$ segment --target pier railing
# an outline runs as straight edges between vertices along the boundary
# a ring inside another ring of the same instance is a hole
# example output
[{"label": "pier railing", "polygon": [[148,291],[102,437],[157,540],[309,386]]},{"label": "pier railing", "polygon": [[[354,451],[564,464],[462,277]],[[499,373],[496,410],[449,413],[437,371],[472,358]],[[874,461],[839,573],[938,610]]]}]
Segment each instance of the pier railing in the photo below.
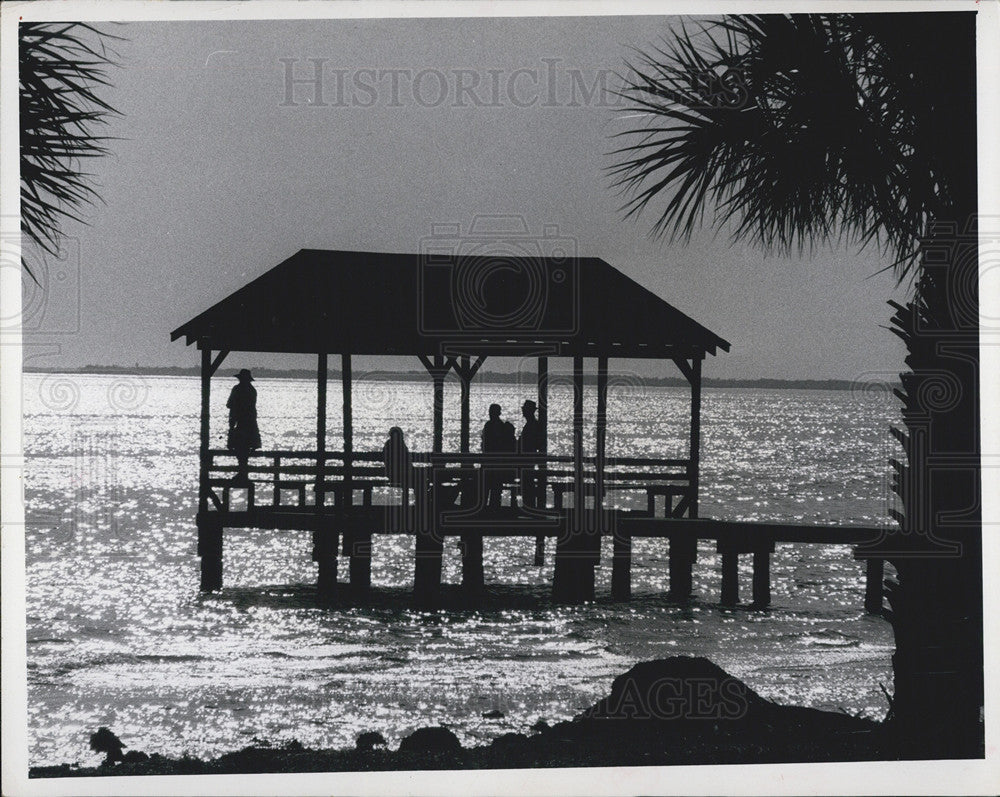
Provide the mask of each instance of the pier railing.
[{"label": "pier railing", "polygon": [[[503,483],[504,504],[519,500],[522,476],[535,482],[546,508],[559,509],[572,507],[579,487],[585,507],[593,507],[599,488],[607,508],[623,506],[667,517],[684,517],[693,499],[693,465],[690,459],[608,457],[600,474],[596,456],[582,458],[582,484],[578,484],[574,457],[559,455],[417,453],[410,454],[417,480],[429,484],[459,486],[466,492],[463,503],[482,498],[486,479],[491,477]],[[206,491],[209,511],[229,512],[254,510],[321,511],[326,507],[368,506],[413,503],[413,495],[389,484],[381,452],[355,452],[348,458],[340,451],[325,452],[322,456],[316,451],[288,450],[256,450],[249,460],[248,481],[235,481],[238,468],[235,456],[229,450],[213,449],[208,452]]]}]

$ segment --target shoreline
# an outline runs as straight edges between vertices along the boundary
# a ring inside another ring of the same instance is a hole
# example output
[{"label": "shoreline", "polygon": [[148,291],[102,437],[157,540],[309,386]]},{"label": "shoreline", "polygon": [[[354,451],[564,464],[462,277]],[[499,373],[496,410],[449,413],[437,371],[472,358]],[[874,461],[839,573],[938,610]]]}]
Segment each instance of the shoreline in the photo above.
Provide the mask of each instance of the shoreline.
[{"label": "shoreline", "polygon": [[[703,388],[736,389],[845,391],[890,393],[897,383],[881,382],[864,382],[842,379],[775,379],[771,378],[743,379],[715,378],[707,377],[702,380]],[[176,377],[199,377],[200,371],[197,367],[177,366],[101,366],[90,365],[76,368],[23,367],[23,374],[37,374]],[[533,382],[536,375],[513,372],[480,371],[475,378],[478,383],[518,385],[524,384],[526,379]],[[254,368],[256,379],[314,380],[316,376],[314,370],[296,369]],[[428,377],[425,371],[377,371],[365,373],[365,379],[371,381],[384,381],[425,382]],[[629,384],[637,382],[647,386],[689,388],[687,380],[681,377],[639,377],[628,373]],[[596,374],[585,374],[584,384],[596,385]],[[340,379],[341,373],[336,368],[328,372],[329,378]],[[449,372],[445,382],[458,381],[454,373]]]},{"label": "shoreline", "polygon": [[847,714],[779,704],[762,698],[748,686],[705,658],[680,656],[640,662],[614,680],[609,694],[568,721],[549,725],[540,721],[532,734],[507,733],[482,746],[465,748],[447,727],[421,728],[402,740],[398,749],[387,749],[377,727],[360,735],[355,749],[307,749],[294,739],[278,748],[264,743],[204,760],[185,756],[178,759],[136,751],[125,752],[124,760],[91,767],[68,765],[31,767],[30,778],[117,776],[122,775],[238,774],[456,769],[493,769],[598,766],[827,762],[900,759],[887,724]]}]

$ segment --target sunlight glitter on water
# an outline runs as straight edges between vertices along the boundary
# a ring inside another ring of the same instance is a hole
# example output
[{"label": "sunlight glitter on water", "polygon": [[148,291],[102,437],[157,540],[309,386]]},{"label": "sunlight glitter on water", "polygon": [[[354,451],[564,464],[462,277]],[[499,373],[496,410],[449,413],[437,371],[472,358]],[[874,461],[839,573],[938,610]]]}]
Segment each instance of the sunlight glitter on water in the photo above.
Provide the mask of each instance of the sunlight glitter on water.
[{"label": "sunlight glitter on water", "polygon": [[[370,606],[328,610],[317,606],[308,532],[227,532],[223,592],[199,595],[195,526],[198,381],[188,378],[27,375],[26,388],[29,722],[32,764],[97,760],[87,748],[88,733],[107,724],[133,749],[205,756],[236,749],[256,738],[331,747],[353,746],[357,733],[378,729],[394,744],[414,728],[443,721],[467,744],[570,717],[606,693],[614,677],[638,661],[669,655],[706,655],[771,699],[883,716],[887,708],[878,683],[891,684],[891,633],[885,622],[862,613],[862,567],[840,546],[779,545],[773,558],[773,610],[763,614],[718,609],[719,559],[712,544],[701,544],[694,576],[696,602],[685,609],[666,604],[667,543],[635,540],[632,603],[611,603],[608,545],[597,573],[598,602],[584,607],[555,607],[547,601],[553,566],[533,567],[533,539],[486,541],[486,596],[480,610],[421,612],[411,609],[412,541],[377,537],[372,578],[376,594]],[[876,525],[888,522],[888,425],[897,410],[883,399],[841,391],[705,390],[703,416],[702,515],[731,519]],[[609,403],[608,455],[685,455],[687,392],[612,381]],[[359,375],[355,411],[357,449],[379,450],[389,425],[402,425],[414,451],[430,447],[431,387],[413,382],[372,382]],[[310,447],[316,388],[307,382],[260,379],[260,421],[265,447]],[[550,399],[550,437],[554,453],[570,453],[572,402],[566,384],[555,384]],[[481,420],[496,399],[513,415],[527,390],[514,385],[477,385],[472,396],[472,418]],[[223,436],[225,389],[213,393],[213,440]],[[460,582],[459,551],[448,543],[443,580]],[[340,402],[329,405],[330,449],[339,448]],[[445,447],[458,447],[458,418],[446,416]],[[584,403],[590,431],[597,401],[588,388]],[[750,595],[749,568],[742,568],[740,592]],[[457,389],[449,383],[445,406],[457,407]]]}]

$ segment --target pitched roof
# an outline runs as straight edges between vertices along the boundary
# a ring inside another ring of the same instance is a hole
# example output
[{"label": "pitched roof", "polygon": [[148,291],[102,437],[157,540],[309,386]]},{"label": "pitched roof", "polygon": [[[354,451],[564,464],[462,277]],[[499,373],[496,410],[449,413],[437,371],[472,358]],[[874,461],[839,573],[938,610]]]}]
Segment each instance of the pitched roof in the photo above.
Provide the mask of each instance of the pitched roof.
[{"label": "pitched roof", "polygon": [[654,357],[729,350],[730,344],[599,258],[513,256],[494,253],[481,256],[436,253],[408,254],[317,250],[302,250],[173,331],[171,340],[182,337],[212,349],[236,351],[415,355],[449,353],[442,347],[482,354],[518,354],[543,344],[552,345],[554,355]]}]

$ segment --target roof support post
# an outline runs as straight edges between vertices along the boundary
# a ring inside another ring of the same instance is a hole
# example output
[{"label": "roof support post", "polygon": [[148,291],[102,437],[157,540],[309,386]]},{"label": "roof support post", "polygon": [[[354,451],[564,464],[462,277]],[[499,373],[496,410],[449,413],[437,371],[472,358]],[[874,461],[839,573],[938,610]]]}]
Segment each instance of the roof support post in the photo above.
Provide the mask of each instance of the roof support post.
[{"label": "roof support post", "polygon": [[317,416],[316,439],[317,453],[316,466],[315,501],[317,512],[321,512],[325,503],[324,484],[324,475],[326,459],[326,442],[327,420],[326,413],[328,370],[328,355],[321,352],[318,356],[317,369]]},{"label": "roof support post", "polygon": [[691,386],[691,418],[690,423],[689,468],[690,500],[689,498],[688,517],[693,518],[698,518],[700,472],[700,438],[701,414],[702,357],[694,357],[692,361],[691,368],[692,374],[689,378]]},{"label": "roof support post", "polygon": [[353,502],[353,423],[352,400],[352,363],[350,354],[345,353],[341,355],[343,411],[344,483],[346,507],[350,507]]},{"label": "roof support post", "polygon": [[[541,453],[546,457],[548,452],[547,416],[548,392],[548,357],[539,355],[537,370],[537,408],[540,431]],[[547,464],[543,461],[536,476],[535,493],[537,509],[545,509],[547,504]],[[537,534],[536,539],[534,566],[544,566],[545,544],[545,534]]]},{"label": "roof support post", "polygon": [[700,472],[700,439],[702,368],[703,352],[693,355],[689,363],[686,358],[676,357],[672,359],[687,379],[691,388],[689,463],[688,467],[689,487],[688,494],[678,507],[681,513],[686,508],[688,518],[698,518],[698,507]]},{"label": "roof support post", "polygon": [[[434,605],[439,591],[442,565],[443,539],[438,529],[437,482],[432,464],[427,476],[428,482],[427,487],[417,486],[417,515],[424,518],[421,506],[426,502],[431,502],[430,522],[429,526],[422,521],[417,522],[415,548],[414,579],[414,592],[418,604],[426,608]],[[448,372],[455,364],[454,358],[436,354],[432,360],[423,354],[418,356],[432,377],[434,386],[433,453],[443,452],[443,424],[444,380]]]},{"label": "roof support post", "polygon": [[455,364],[454,358],[436,354],[432,360],[424,355],[419,355],[420,360],[432,378],[434,387],[433,446],[433,453],[441,453],[443,449],[443,416],[444,394],[444,380],[447,374]]},{"label": "roof support post", "polygon": [[454,368],[460,379],[461,387],[460,451],[468,454],[470,450],[470,407],[471,381],[485,361],[486,356],[479,356],[473,364],[469,355],[462,355],[458,362],[452,361]]},{"label": "roof support post", "polygon": [[[602,355],[598,360],[598,366],[597,387],[598,391],[596,425],[596,457],[595,510],[599,513],[603,512],[604,496],[605,462],[606,448],[607,413],[608,372],[608,357]],[[600,520],[600,513],[598,528],[602,528],[603,524]]]},{"label": "roof support post", "polygon": [[574,461],[574,509],[578,514],[577,524],[579,525],[585,505],[583,466],[583,394],[584,390],[583,361],[583,356],[575,356],[573,377],[574,383],[573,427]]},{"label": "roof support post", "polygon": [[208,483],[210,464],[209,445],[210,435],[210,396],[211,378],[213,371],[212,352],[209,343],[204,339],[198,343],[201,348],[201,398],[199,463],[200,461],[199,484],[199,514],[207,511],[209,487]]},{"label": "roof support post", "polygon": [[[469,598],[476,595],[482,590],[484,580],[483,559],[483,535],[473,532],[461,534],[462,562],[462,584]],[[453,365],[460,379],[461,391],[460,447],[461,453],[470,453],[470,411],[471,381],[485,360],[485,356],[479,356],[473,364],[469,355],[463,355]]]},{"label": "roof support post", "polygon": [[560,602],[581,603],[594,597],[594,575],[592,554],[585,538],[588,531],[585,521],[586,500],[583,467],[583,356],[574,356],[574,411],[573,422],[574,456],[574,505],[571,522],[567,524],[565,533],[561,535],[557,543],[553,591],[553,599]]},{"label": "roof support post", "polygon": [[461,370],[459,371],[461,391],[460,404],[460,453],[469,453],[470,439],[471,411],[470,407],[471,397],[471,376],[468,376],[468,372],[471,367],[469,356],[461,356]]}]

